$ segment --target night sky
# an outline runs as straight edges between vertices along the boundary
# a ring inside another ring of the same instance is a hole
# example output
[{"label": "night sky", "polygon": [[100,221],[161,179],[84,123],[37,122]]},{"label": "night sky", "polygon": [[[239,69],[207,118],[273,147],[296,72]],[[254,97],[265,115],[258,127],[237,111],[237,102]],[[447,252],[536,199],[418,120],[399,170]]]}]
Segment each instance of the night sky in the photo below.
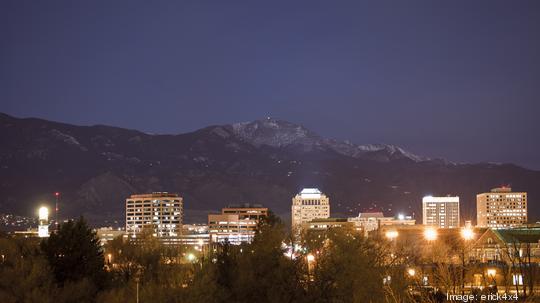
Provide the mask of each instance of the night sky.
[{"label": "night sky", "polygon": [[106,124],[156,133],[183,133],[210,125],[253,120],[269,116],[301,124],[325,136],[350,140],[356,143],[386,143],[399,145],[417,154],[460,162],[510,162],[540,170],[540,1],[374,1],[368,4],[357,1],[247,1],[243,3],[231,1],[37,1],[0,1],[0,111],[20,117],[36,117],[83,125]]}]

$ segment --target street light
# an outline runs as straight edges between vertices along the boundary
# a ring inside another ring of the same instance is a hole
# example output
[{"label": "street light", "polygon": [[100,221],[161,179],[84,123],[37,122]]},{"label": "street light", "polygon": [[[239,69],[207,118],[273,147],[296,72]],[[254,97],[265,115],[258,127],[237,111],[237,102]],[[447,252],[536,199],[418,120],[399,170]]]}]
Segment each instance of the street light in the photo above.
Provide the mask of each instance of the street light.
[{"label": "street light", "polygon": [[424,235],[425,239],[429,241],[433,241],[437,239],[438,235],[437,231],[435,228],[429,227],[424,231]]},{"label": "street light", "polygon": [[393,240],[398,237],[398,232],[395,230],[388,230],[390,231],[386,231],[385,236],[387,239],[392,240]]},{"label": "street light", "polygon": [[310,281],[313,281],[313,277],[311,276],[313,268],[313,264],[315,260],[315,256],[313,254],[309,254],[306,256],[307,262],[308,272],[308,276]]},{"label": "street light", "polygon": [[194,254],[193,253],[189,253],[187,256],[188,261],[192,262],[195,261],[196,258]]},{"label": "street light", "polygon": [[[428,227],[424,232],[424,236],[425,238],[428,242],[431,247],[431,250],[433,250],[433,242],[437,239],[438,235],[437,231],[436,229],[432,227]],[[431,251],[431,259],[432,265],[435,264],[435,257],[433,253],[433,251]],[[432,272],[433,274],[433,270],[432,268]]]},{"label": "street light", "polygon": [[416,274],[416,272],[414,268],[409,268],[407,271],[407,272],[410,277],[414,277]]},{"label": "street light", "polygon": [[497,272],[496,269],[490,268],[492,269],[487,269],[487,275],[488,277],[493,278],[495,277]]},{"label": "street light", "polygon": [[461,230],[461,236],[465,242],[462,247],[462,269],[461,267],[462,273],[462,294],[464,294],[465,284],[465,250],[466,242],[473,239],[474,237],[474,232],[471,227],[466,227]]},{"label": "street light", "polygon": [[474,237],[474,233],[472,229],[470,228],[463,228],[461,231],[461,235],[464,240],[469,241],[467,240],[472,240]]}]

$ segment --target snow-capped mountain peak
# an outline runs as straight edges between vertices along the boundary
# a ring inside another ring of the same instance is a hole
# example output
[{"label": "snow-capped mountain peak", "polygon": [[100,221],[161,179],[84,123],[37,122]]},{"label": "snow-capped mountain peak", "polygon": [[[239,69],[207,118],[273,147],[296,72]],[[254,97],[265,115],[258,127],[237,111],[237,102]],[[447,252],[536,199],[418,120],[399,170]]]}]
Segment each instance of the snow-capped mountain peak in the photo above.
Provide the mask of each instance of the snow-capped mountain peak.
[{"label": "snow-capped mountain peak", "polygon": [[289,122],[270,118],[269,118],[248,122],[244,122],[232,124],[233,133],[239,138],[256,146],[266,145],[274,147],[283,147],[291,145],[311,145],[320,139],[316,134],[301,126]]},{"label": "snow-capped mountain peak", "polygon": [[409,152],[398,146],[385,144],[370,144],[360,145],[345,141],[323,138],[305,127],[286,121],[278,120],[268,117],[268,118],[247,122],[236,123],[231,125],[233,134],[240,139],[253,145],[259,147],[264,145],[278,148],[292,146],[300,147],[305,151],[311,151],[317,149],[331,150],[337,153],[355,158],[364,158],[386,162],[391,160],[404,159],[408,159],[416,162],[427,161],[429,158],[422,157]]}]

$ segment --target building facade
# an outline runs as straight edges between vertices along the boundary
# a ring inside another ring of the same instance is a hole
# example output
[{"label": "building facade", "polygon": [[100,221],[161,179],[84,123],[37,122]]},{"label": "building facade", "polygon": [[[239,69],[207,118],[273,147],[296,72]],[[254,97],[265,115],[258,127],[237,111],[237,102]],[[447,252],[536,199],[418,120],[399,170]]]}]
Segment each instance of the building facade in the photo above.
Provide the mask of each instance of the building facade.
[{"label": "building facade", "polygon": [[180,243],[183,245],[192,246],[202,249],[210,244],[210,237],[208,231],[208,225],[204,224],[183,224],[182,229],[182,234],[180,237]]},{"label": "building facade", "polygon": [[260,220],[260,219],[268,216],[268,208],[262,207],[262,205],[256,204],[243,204],[241,205],[230,205],[227,207],[222,209],[222,214],[238,214],[240,219],[249,219]]},{"label": "building facade", "polygon": [[358,217],[354,217],[348,218],[348,221],[353,223],[357,229],[363,230],[364,235],[368,236],[368,233],[379,229],[382,226],[389,226],[410,225],[414,225],[416,221],[409,216],[400,215],[397,217],[385,217],[382,212],[368,212],[364,213],[359,213]]},{"label": "building facade", "polygon": [[131,238],[135,238],[144,231],[151,233],[155,237],[174,240],[181,234],[183,219],[183,199],[178,194],[174,194],[163,192],[155,192],[151,194],[142,194],[132,195],[126,199],[126,232]]},{"label": "building facade", "polygon": [[318,189],[314,188],[305,188],[292,199],[292,208],[291,212],[292,218],[292,230],[298,232],[302,227],[302,223],[309,222],[315,219],[325,219],[330,217],[330,205],[329,198]]},{"label": "building facade", "polygon": [[455,196],[439,197],[428,196],[423,198],[422,204],[423,214],[423,225],[432,226],[440,228],[458,228],[460,224],[459,197]]},{"label": "building facade", "polygon": [[246,204],[242,206],[230,206],[222,209],[221,214],[208,214],[208,230],[210,241],[216,243],[222,243],[226,241],[232,244],[237,245],[246,242],[250,242],[253,240],[259,221],[268,215],[268,208],[265,208],[259,205],[252,205]]},{"label": "building facade", "polygon": [[124,230],[118,229],[114,229],[110,227],[103,227],[95,230],[98,237],[100,241],[100,245],[103,246],[107,244],[109,242],[119,237],[122,237],[127,236]]},{"label": "building facade", "polygon": [[314,231],[326,231],[330,229],[338,228],[342,228],[346,229],[355,230],[355,224],[347,220],[347,218],[327,218],[323,219],[314,219],[311,221],[302,223],[302,230],[307,232]]},{"label": "building facade", "polygon": [[482,193],[477,195],[477,225],[481,227],[500,228],[516,227],[525,225],[527,222],[527,192],[513,192],[510,187],[493,188],[490,193]]},{"label": "building facade", "polygon": [[536,226],[527,226],[508,229],[495,229],[489,228],[480,236],[471,249],[471,258],[484,263],[489,262],[500,261],[508,263],[517,262],[530,262],[538,264],[540,261],[540,228],[537,224]]}]

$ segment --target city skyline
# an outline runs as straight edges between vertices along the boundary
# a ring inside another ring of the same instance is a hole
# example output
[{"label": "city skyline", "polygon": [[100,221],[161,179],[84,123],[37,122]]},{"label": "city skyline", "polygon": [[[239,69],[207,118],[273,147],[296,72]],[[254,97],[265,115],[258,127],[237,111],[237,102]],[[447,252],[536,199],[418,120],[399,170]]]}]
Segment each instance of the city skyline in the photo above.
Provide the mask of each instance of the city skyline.
[{"label": "city skyline", "polygon": [[0,290],[0,302],[55,303],[159,302],[164,303],[347,303],[540,302],[540,118],[540,0],[379,1],[164,1],[116,0],[72,1],[0,0]]}]

